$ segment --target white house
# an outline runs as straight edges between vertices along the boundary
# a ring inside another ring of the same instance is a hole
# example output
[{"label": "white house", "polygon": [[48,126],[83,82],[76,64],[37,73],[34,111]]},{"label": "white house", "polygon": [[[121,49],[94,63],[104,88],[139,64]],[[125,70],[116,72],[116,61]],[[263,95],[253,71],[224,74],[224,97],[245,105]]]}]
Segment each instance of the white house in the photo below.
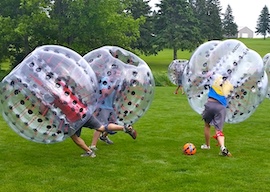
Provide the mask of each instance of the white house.
[{"label": "white house", "polygon": [[254,33],[250,28],[246,27],[240,27],[238,31],[238,38],[253,38],[254,37]]}]

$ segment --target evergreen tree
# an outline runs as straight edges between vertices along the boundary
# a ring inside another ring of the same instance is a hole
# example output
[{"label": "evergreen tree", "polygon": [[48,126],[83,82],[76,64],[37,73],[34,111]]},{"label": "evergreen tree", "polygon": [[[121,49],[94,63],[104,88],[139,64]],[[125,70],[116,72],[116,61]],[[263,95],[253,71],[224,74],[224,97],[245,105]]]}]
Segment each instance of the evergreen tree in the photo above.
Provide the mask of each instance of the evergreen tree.
[{"label": "evergreen tree", "polygon": [[238,28],[237,24],[234,22],[234,18],[232,10],[233,9],[229,6],[231,5],[228,5],[226,10],[224,14],[224,17],[222,21],[223,31],[224,37],[229,38],[237,38]]},{"label": "evergreen tree", "polygon": [[270,23],[269,12],[267,6],[265,5],[262,10],[260,15],[257,21],[257,25],[255,33],[258,35],[259,34],[263,35],[265,40],[265,38],[268,32],[269,34],[270,32]]},{"label": "evergreen tree", "polygon": [[208,39],[207,34],[209,33],[210,29],[211,28],[207,25],[209,24],[208,17],[207,13],[208,13],[207,9],[206,8],[206,0],[189,0],[189,2],[192,8],[193,12],[195,16],[199,22],[200,32],[202,36],[203,39],[206,40]]},{"label": "evergreen tree", "polygon": [[200,30],[200,32],[203,37],[203,39],[208,40],[221,39],[222,37],[222,29],[221,14],[221,10],[220,1],[218,0],[189,0],[189,2],[197,19],[199,20]]},{"label": "evergreen tree", "polygon": [[223,36],[222,31],[221,11],[222,9],[219,0],[207,0],[207,5],[208,25],[210,28],[208,35],[208,40],[218,40],[222,39]]},{"label": "evergreen tree", "polygon": [[202,43],[202,39],[200,35],[198,21],[193,14],[192,10],[189,4],[186,0],[161,0],[157,13],[155,16],[156,30],[157,45],[159,50],[166,48],[173,48],[173,59],[177,59],[177,50],[188,50],[192,51],[195,48]]}]

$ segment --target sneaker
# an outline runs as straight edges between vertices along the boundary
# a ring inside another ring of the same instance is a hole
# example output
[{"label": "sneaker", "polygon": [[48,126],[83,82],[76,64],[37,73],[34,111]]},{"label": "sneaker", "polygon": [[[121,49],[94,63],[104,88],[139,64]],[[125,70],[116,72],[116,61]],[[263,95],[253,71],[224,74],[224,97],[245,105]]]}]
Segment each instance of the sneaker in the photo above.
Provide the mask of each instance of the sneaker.
[{"label": "sneaker", "polygon": [[136,139],[137,135],[136,129],[135,131],[132,127],[133,126],[128,125],[127,127],[125,124],[124,128],[124,132],[129,134],[133,139]]},{"label": "sneaker", "polygon": [[108,144],[113,144],[113,140],[112,142],[108,137],[109,136],[105,136],[101,135],[99,139],[104,142]]},{"label": "sneaker", "polygon": [[219,155],[231,157],[232,155],[226,147],[223,147],[223,150],[222,148],[220,152]]},{"label": "sneaker", "polygon": [[87,152],[83,154],[81,154],[81,157],[92,157],[93,158],[97,156],[95,155],[94,151],[90,151],[92,152]]},{"label": "sneaker", "polygon": [[205,145],[207,144],[202,144],[204,145],[201,145],[201,149],[205,149],[209,150],[210,148],[210,146]]},{"label": "sneaker", "polygon": [[97,151],[98,150],[96,146],[89,146],[89,148],[93,151]]}]

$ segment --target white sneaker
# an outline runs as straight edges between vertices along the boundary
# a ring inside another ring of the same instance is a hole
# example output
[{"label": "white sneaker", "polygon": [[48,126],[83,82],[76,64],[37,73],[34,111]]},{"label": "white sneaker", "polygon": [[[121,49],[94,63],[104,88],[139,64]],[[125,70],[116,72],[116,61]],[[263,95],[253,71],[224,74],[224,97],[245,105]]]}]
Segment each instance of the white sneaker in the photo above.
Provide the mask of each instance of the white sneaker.
[{"label": "white sneaker", "polygon": [[204,149],[209,150],[210,148],[210,146],[205,145],[207,144],[202,144],[204,145],[201,145],[201,149]]},{"label": "white sneaker", "polygon": [[98,150],[96,146],[89,146],[90,149],[94,151],[97,151]]},{"label": "white sneaker", "polygon": [[83,154],[81,154],[81,157],[90,157],[95,158],[96,156],[94,152],[95,151],[90,151],[92,152],[87,152]]}]

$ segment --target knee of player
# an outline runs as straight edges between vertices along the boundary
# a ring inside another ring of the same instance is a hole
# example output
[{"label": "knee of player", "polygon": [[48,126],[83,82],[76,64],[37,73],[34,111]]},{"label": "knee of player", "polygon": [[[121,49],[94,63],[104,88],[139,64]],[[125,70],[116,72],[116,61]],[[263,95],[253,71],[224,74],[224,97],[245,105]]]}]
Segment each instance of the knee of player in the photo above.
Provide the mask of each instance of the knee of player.
[{"label": "knee of player", "polygon": [[217,130],[216,133],[215,138],[217,138],[221,136],[224,137],[224,133],[220,130]]}]

